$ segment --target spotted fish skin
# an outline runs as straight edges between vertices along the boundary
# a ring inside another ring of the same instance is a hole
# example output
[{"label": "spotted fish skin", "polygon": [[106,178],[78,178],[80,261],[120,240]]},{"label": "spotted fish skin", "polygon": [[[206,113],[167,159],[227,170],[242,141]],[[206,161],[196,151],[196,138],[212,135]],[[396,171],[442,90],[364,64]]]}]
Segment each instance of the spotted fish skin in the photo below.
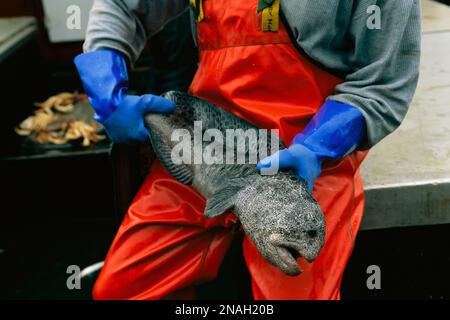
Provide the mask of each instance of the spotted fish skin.
[{"label": "spotted fish skin", "polygon": [[[184,129],[193,136],[195,121],[201,121],[203,130],[216,129],[224,133],[228,129],[258,129],[248,122],[209,102],[185,93],[172,91],[162,95],[176,104],[174,113],[162,114],[151,113],[145,115],[144,119],[154,151],[167,170],[178,180],[197,189],[207,200],[205,215],[210,218],[220,215],[230,210],[239,218],[245,231],[265,259],[288,275],[295,276],[302,272],[296,259],[300,256],[311,262],[317,258],[325,242],[325,222],[321,208],[308,190],[307,183],[291,171],[279,172],[275,175],[265,176],[258,174],[255,164],[205,164],[173,164],[171,157],[172,148],[179,142],[170,140],[174,130]],[[271,147],[269,135],[266,153],[270,154]],[[247,156],[252,146],[250,145],[244,150]],[[224,142],[224,155],[229,146]],[[204,149],[210,142],[203,142]],[[280,139],[279,147],[284,148]],[[194,138],[190,142],[193,149]]]}]

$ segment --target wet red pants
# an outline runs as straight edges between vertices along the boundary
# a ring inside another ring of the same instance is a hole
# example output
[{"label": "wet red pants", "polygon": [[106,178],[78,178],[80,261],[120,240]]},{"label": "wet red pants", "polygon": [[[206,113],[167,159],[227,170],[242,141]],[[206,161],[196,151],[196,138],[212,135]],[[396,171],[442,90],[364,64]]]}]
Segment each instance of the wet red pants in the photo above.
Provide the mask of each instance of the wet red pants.
[{"label": "wet red pants", "polygon": [[[262,32],[261,27],[261,14],[256,14],[258,0],[240,1],[203,0],[205,18],[197,27],[200,62],[199,68],[190,89],[190,93],[208,100],[261,128],[278,128],[282,139],[287,143],[301,131],[341,80],[314,65],[297,51],[282,24],[277,32]],[[112,244],[93,292],[95,299],[151,299],[193,297],[193,286],[214,279],[236,232],[237,218],[231,213],[208,220],[203,215],[205,200],[197,191],[174,180],[157,160],[129,209]],[[364,199],[362,182],[358,171],[365,154],[356,152],[336,163],[327,163],[315,184],[313,194],[324,212],[326,223],[326,242],[318,258],[311,265],[299,258],[303,273],[295,278],[287,276],[264,260],[249,239],[244,237],[243,250],[252,281],[254,299],[338,299],[342,275],[352,251],[356,234],[363,214]]]}]

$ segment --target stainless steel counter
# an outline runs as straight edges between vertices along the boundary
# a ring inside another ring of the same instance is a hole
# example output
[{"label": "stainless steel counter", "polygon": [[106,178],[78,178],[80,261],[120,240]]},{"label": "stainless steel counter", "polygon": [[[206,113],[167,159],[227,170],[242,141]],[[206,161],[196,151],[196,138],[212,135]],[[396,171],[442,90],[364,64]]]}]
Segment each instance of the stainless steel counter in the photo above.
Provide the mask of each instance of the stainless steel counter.
[{"label": "stainless steel counter", "polygon": [[14,18],[0,18],[0,63],[5,60],[19,48],[26,43],[31,40],[35,33],[37,29],[36,23],[34,17],[16,17]]}]

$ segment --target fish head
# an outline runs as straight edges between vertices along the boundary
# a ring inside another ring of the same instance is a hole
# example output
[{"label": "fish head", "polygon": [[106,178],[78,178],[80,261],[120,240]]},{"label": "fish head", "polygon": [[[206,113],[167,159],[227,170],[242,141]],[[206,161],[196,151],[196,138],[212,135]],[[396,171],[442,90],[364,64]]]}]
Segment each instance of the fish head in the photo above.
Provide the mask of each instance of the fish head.
[{"label": "fish head", "polygon": [[245,230],[263,256],[272,264],[287,274],[293,276],[300,274],[301,270],[297,260],[302,257],[309,262],[314,261],[318,256],[325,242],[325,220],[320,206],[310,193],[306,182],[289,173],[279,173],[273,176],[264,176],[255,180],[241,192],[235,210],[241,221]]}]

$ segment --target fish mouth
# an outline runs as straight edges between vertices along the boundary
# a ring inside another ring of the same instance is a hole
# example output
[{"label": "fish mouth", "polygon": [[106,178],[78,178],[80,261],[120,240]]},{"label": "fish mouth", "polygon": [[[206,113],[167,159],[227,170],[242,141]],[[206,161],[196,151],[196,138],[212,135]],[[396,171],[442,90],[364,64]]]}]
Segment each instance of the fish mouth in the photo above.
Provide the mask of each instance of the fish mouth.
[{"label": "fish mouth", "polygon": [[309,263],[313,262],[319,254],[319,252],[315,253],[316,252],[312,253],[304,248],[304,245],[297,241],[291,241],[275,244],[274,244],[276,252],[278,257],[278,261],[274,261],[276,266],[281,269],[284,273],[290,276],[297,276],[303,272],[297,260],[301,257],[305,259]]},{"label": "fish mouth", "polygon": [[280,260],[276,261],[276,266],[280,268],[284,273],[290,276],[296,276],[300,275],[303,271],[296,259],[301,256],[295,251],[291,248],[282,246],[278,246],[276,249],[279,259]]}]

